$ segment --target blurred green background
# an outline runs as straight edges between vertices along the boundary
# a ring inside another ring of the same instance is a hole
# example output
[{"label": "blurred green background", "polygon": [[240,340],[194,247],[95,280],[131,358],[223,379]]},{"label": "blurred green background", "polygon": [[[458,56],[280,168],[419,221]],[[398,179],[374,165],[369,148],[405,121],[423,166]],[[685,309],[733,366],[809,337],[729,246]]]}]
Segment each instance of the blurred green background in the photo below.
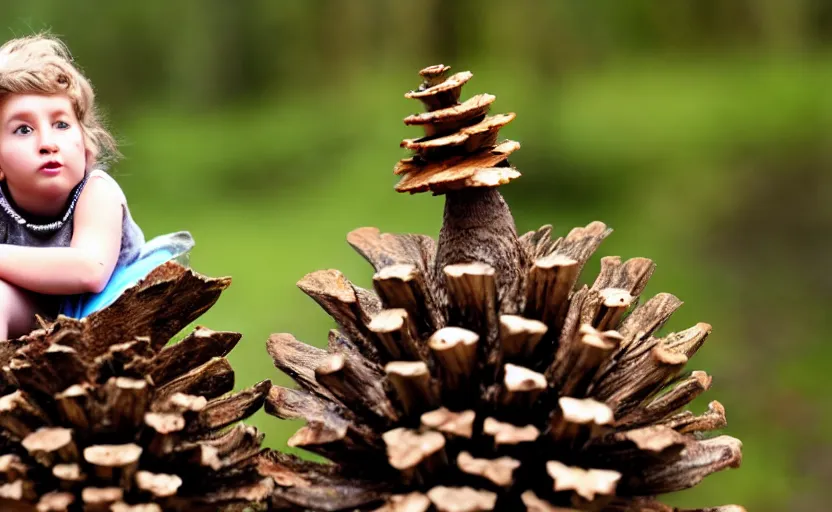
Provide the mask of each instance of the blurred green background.
[{"label": "blurred green background", "polygon": [[[832,355],[825,323],[832,309],[832,144],[832,3],[824,0],[557,1],[183,0],[128,2],[45,0],[0,0],[4,39],[47,29],[65,39],[92,81],[126,158],[113,169],[147,235],[189,229],[198,241],[191,265],[209,276],[233,276],[233,285],[199,322],[214,329],[242,331],[243,341],[231,355],[239,388],[266,378],[287,385],[265,353],[265,341],[272,332],[289,332],[307,342],[323,345],[332,321],[294,285],[306,272],[336,267],[361,286],[371,286],[372,268],[350,249],[344,238],[351,229],[372,224],[385,231],[439,234],[442,198],[396,194],[392,166],[406,154],[397,143],[422,132],[403,126],[402,118],[422,108],[402,95],[419,84],[418,69],[439,62],[475,73],[462,97],[488,91],[498,97],[491,112],[517,112],[517,119],[501,133],[523,144],[511,161],[525,176],[504,189],[521,233],[551,222],[559,235],[598,219],[616,229],[587,268],[583,280],[592,280],[600,255],[648,256],[659,265],[646,294],[670,291],[686,302],[667,327],[678,331],[703,320],[715,330],[688,368],[706,370],[715,377],[711,391],[693,406],[698,412],[716,398],[728,408],[728,433],[744,440],[744,467],[711,476],[697,488],[674,495],[669,501],[684,506],[740,503],[752,511],[828,511],[832,476]],[[297,426],[259,413],[253,419],[272,447],[281,447]]]}]

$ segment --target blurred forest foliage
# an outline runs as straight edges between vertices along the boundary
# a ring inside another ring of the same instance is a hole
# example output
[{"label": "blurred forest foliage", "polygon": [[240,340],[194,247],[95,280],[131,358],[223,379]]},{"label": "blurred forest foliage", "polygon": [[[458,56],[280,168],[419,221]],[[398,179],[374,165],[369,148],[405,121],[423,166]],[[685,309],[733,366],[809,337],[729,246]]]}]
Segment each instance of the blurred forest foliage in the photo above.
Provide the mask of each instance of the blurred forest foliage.
[{"label": "blurred forest foliage", "polygon": [[[523,144],[511,161],[525,176],[503,190],[522,233],[551,222],[558,234],[597,219],[616,229],[587,268],[583,280],[593,280],[600,255],[648,256],[659,265],[646,293],[672,292],[686,302],[665,329],[678,331],[702,320],[715,326],[709,341],[688,366],[714,375],[714,386],[694,407],[702,411],[712,399],[728,408],[728,433],[744,440],[744,467],[710,477],[697,488],[672,496],[678,505],[739,503],[754,511],[826,511],[832,478],[832,413],[828,321],[832,305],[832,171],[832,2],[821,0],[548,0],[423,0],[415,4],[389,0],[191,0],[128,2],[44,0],[0,0],[5,39],[47,29],[64,38],[93,82],[126,158],[111,169],[126,190],[134,213],[148,235],[188,228],[198,241],[190,262],[202,274],[233,277],[233,286],[199,322],[217,330],[241,331],[245,338],[231,356],[240,388],[268,377],[283,385],[290,381],[274,369],[263,347],[270,332],[292,332],[300,339],[322,345],[332,324],[327,316],[293,284],[309,271],[337,267],[357,284],[370,287],[372,270],[345,242],[347,231],[370,224],[388,232],[439,233],[442,198],[395,194],[392,167],[405,154],[398,141],[420,134],[400,121],[422,107],[402,95],[419,84],[418,69],[440,62],[475,73],[462,97],[488,91],[498,97],[493,112],[517,112],[518,118],[501,133]],[[259,414],[253,419],[271,446],[282,447],[298,424]]]}]

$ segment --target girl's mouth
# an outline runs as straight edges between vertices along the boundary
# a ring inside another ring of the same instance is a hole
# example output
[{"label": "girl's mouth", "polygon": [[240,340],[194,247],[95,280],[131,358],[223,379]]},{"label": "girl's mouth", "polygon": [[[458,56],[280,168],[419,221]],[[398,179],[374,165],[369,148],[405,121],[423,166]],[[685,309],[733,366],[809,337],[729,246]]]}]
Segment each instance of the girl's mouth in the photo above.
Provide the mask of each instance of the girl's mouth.
[{"label": "girl's mouth", "polygon": [[46,173],[51,174],[57,174],[62,167],[62,164],[56,161],[50,161],[41,166],[40,170]]}]

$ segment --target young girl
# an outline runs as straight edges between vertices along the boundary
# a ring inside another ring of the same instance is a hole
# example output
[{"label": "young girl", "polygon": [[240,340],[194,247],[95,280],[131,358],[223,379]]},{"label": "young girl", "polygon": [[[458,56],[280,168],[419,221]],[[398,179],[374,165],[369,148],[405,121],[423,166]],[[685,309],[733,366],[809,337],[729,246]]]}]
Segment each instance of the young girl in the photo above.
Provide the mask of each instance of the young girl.
[{"label": "young girl", "polygon": [[91,84],[74,65],[66,46],[58,40],[47,36],[35,36],[9,41],[0,48],[0,340],[21,336],[32,329],[36,314],[50,317],[60,313],[80,317],[108,304],[122,291],[164,260],[188,252],[192,243],[188,234],[183,232],[166,235],[146,244],[143,233],[132,218],[122,191],[115,181],[97,165],[105,157],[116,158],[117,150],[114,139],[104,128],[96,112]]}]

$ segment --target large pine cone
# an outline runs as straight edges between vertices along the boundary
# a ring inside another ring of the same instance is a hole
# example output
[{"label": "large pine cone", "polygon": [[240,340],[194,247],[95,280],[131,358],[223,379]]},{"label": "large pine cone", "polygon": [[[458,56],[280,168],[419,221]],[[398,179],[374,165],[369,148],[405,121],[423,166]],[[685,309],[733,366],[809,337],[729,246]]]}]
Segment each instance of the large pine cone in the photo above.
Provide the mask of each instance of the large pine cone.
[{"label": "large pine cone", "polygon": [[[267,347],[277,367],[292,377],[303,389],[271,388],[265,410],[281,418],[304,418],[307,423],[288,442],[334,461],[333,465],[316,465],[271,452],[260,469],[275,476],[274,508],[333,510],[349,509],[403,511],[567,510],[672,511],[653,497],[696,485],[706,475],[741,463],[740,441],[727,436],[707,437],[701,434],[725,427],[724,408],[714,401],[702,416],[680,410],[711,385],[711,377],[698,370],[685,374],[682,369],[712,330],[707,323],[664,336],[654,335],[682,301],[664,292],[635,306],[655,266],[649,259],[602,258],[600,273],[592,286],[576,286],[582,268],[610,230],[599,221],[571,231],[567,236],[552,240],[550,225],[518,237],[511,214],[495,187],[519,176],[506,157],[520,145],[512,141],[497,142],[497,131],[515,115],[486,116],[493,95],[480,95],[459,104],[460,87],[472,76],[467,71],[445,78],[445,65],[423,69],[424,84],[405,96],[422,100],[430,111],[404,119],[406,123],[426,126],[426,137],[401,143],[417,153],[396,165],[399,192],[446,194],[445,219],[438,243],[426,236],[383,234],[371,227],[349,233],[348,242],[375,267],[374,291],[358,288],[336,270],[313,272],[298,285],[333,317],[340,329],[331,331],[327,351],[303,344],[287,333],[272,335]],[[743,510],[732,506],[708,510]]]},{"label": "large pine cone", "polygon": [[231,395],[235,376],[225,356],[242,337],[235,332],[215,332],[200,326],[178,343],[167,345],[171,338],[212,306],[231,279],[209,279],[172,262],[162,265],[107,308],[81,320],[59,317],[55,322],[20,339],[0,342],[0,443],[0,509],[5,510],[217,510],[258,501],[270,494],[273,480],[261,478],[255,469],[263,437],[255,428],[239,424],[225,429],[260,408],[271,382],[267,381]]}]

